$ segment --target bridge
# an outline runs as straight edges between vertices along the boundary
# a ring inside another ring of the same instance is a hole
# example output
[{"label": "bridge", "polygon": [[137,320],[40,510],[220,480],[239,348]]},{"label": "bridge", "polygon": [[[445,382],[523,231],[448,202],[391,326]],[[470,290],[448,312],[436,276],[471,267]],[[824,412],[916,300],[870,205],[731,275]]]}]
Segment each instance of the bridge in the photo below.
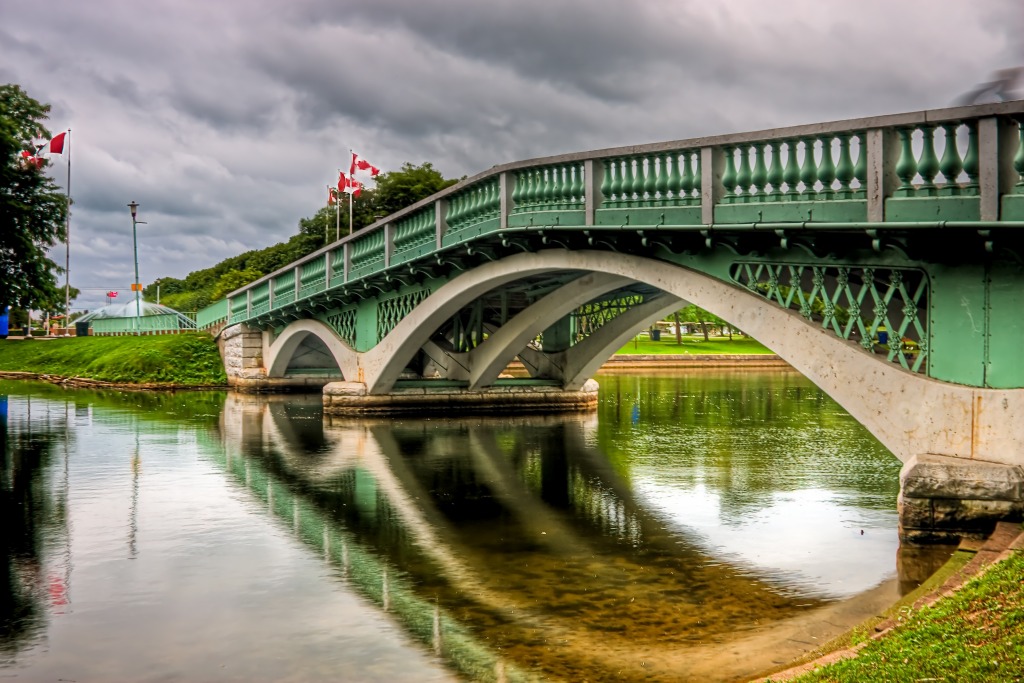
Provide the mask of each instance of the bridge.
[{"label": "bridge", "polygon": [[[219,337],[231,384],[252,389],[322,385],[326,412],[384,412],[402,409],[575,410],[594,405],[597,388],[589,376],[639,329],[692,302],[761,341],[833,397],[903,462],[901,510],[905,539],[942,541],[1024,512],[1024,152],[1024,101],[876,117],[563,155],[495,166],[235,291],[196,319],[200,326],[225,325]],[[515,357],[528,369],[529,379],[508,379],[502,372]]]}]

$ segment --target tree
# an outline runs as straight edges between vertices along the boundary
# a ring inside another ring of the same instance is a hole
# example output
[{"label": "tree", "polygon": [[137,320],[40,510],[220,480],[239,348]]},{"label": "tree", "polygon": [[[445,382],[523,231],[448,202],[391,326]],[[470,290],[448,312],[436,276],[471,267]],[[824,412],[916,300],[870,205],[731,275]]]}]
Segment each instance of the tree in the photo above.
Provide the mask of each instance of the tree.
[{"label": "tree", "polygon": [[[724,326],[729,324],[727,322],[703,309],[691,304],[677,312],[678,319],[688,322],[695,322],[700,325],[705,341],[709,341],[708,325]],[[730,326],[730,340],[732,338]]]},{"label": "tree", "polygon": [[458,182],[456,179],[446,179],[428,161],[416,167],[406,161],[399,171],[381,174],[377,178],[373,206],[377,214],[385,216],[400,210],[417,202]]},{"label": "tree", "polygon": [[65,239],[66,197],[44,172],[45,166],[26,162],[20,152],[36,148],[33,140],[50,138],[50,133],[42,124],[51,108],[35,100],[16,84],[0,85],[0,309],[7,305],[18,307],[47,309],[59,302],[63,309],[64,291],[58,288],[56,275],[63,270],[47,256],[47,250]]}]

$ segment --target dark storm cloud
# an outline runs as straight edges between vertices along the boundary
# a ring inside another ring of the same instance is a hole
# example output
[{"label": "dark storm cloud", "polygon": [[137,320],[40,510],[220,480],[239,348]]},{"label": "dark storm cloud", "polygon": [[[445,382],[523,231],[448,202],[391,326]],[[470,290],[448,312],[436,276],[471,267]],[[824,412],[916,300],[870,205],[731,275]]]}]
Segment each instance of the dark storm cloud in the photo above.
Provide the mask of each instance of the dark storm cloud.
[{"label": "dark storm cloud", "polygon": [[[54,0],[0,3],[0,80],[22,84],[35,98],[53,104],[50,130],[73,127],[72,283],[80,287],[127,289],[131,270],[131,224],[125,204],[133,199],[141,203],[140,266],[144,280],[183,275],[237,253],[281,241],[295,233],[298,219],[315,213],[351,146],[385,170],[430,160],[449,177],[472,174],[500,163],[549,154],[942,106],[999,68],[1024,62],[1020,41],[1024,18],[1015,0],[981,0],[973,4],[872,0],[850,3],[817,0],[702,2],[659,0],[631,3],[598,0],[422,1],[250,0],[246,2]],[[100,300],[88,290],[79,304],[92,307]],[[52,172],[63,183],[61,165]]]}]

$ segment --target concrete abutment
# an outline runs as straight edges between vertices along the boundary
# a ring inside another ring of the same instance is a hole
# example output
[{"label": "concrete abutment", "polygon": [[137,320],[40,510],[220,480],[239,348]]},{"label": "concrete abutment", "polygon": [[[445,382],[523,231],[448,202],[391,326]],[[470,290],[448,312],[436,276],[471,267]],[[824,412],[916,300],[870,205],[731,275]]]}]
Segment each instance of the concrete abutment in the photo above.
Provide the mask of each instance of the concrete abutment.
[{"label": "concrete abutment", "polygon": [[1024,467],[1012,465],[930,454],[924,454],[913,457],[904,464],[900,474],[900,494],[898,504],[900,542],[917,545],[930,544],[955,544],[962,538],[984,538],[990,535],[999,521],[1021,521],[1024,517]]},{"label": "concrete abutment", "polygon": [[590,379],[580,390],[565,390],[557,386],[518,384],[497,385],[475,390],[462,387],[398,386],[383,394],[369,394],[365,384],[360,382],[333,382],[323,387],[324,414],[342,415],[442,414],[489,413],[550,413],[583,412],[596,410],[598,398],[598,383]]}]

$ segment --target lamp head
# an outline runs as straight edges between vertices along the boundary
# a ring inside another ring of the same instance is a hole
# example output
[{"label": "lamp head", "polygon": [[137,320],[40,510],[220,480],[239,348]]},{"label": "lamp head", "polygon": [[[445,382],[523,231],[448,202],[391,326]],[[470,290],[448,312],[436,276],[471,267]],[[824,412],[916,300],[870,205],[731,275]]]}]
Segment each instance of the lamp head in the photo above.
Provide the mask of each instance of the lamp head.
[{"label": "lamp head", "polygon": [[128,206],[130,210],[131,214],[133,220],[135,220],[137,213],[137,209],[139,205],[133,200]]}]

